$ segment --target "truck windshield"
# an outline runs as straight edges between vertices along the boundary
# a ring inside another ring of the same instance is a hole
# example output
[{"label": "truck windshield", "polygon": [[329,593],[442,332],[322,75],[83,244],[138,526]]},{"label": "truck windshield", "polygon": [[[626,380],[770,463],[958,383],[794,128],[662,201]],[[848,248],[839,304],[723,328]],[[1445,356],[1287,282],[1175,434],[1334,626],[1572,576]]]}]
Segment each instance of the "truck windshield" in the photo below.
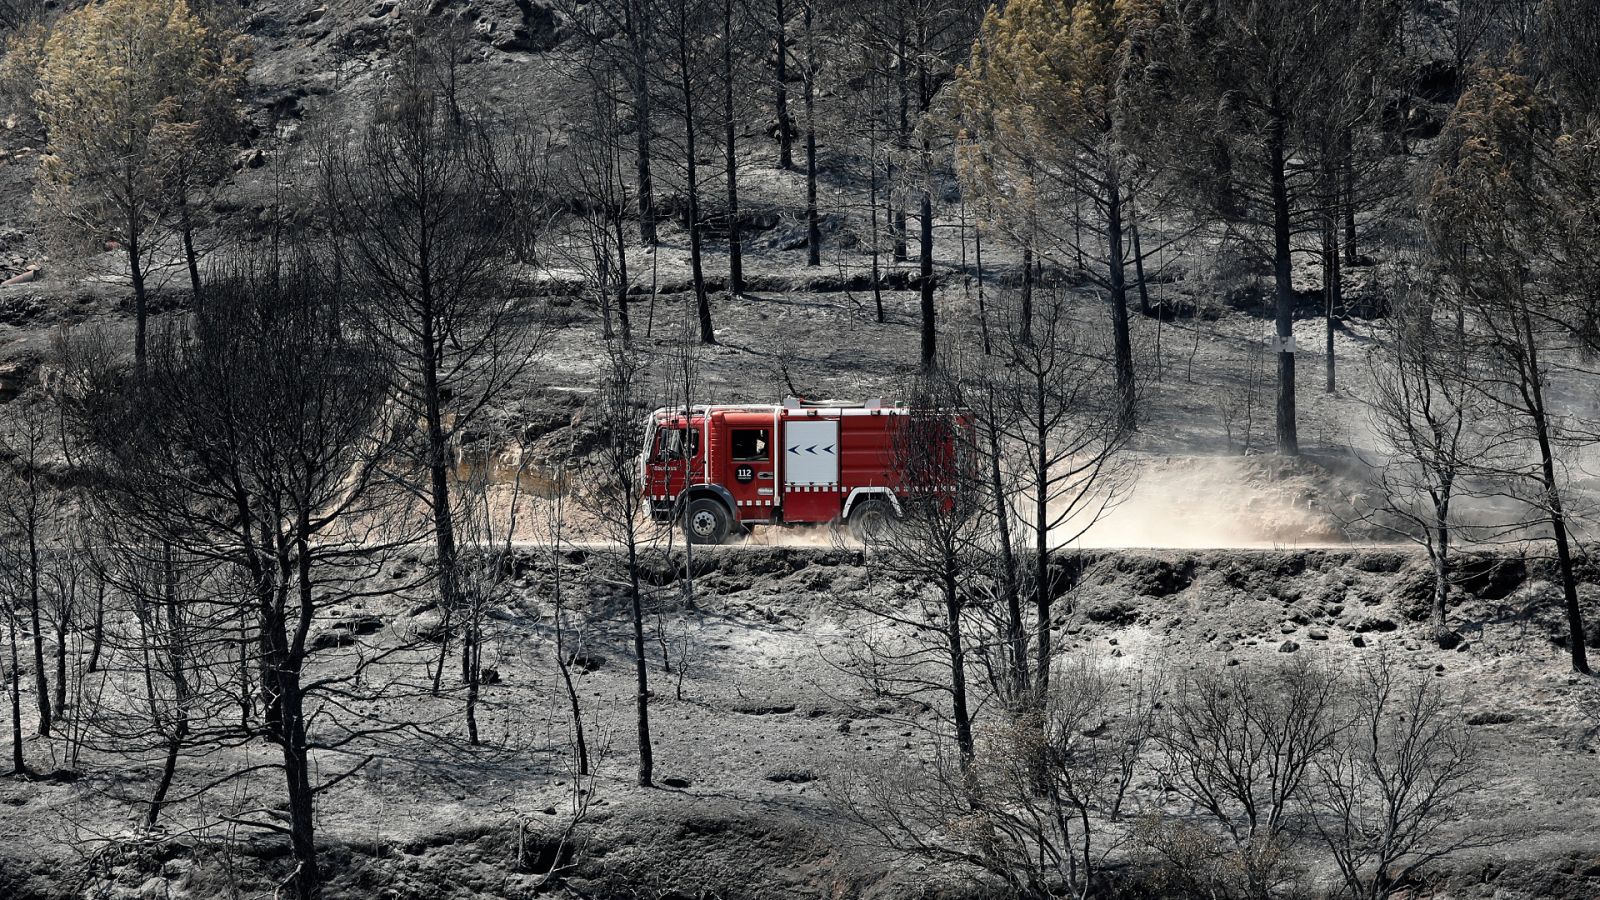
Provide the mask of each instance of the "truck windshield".
[{"label": "truck windshield", "polygon": [[679,459],[692,459],[697,455],[699,434],[697,430],[668,425],[664,427],[658,432],[659,436],[655,458],[658,461],[667,461]]}]

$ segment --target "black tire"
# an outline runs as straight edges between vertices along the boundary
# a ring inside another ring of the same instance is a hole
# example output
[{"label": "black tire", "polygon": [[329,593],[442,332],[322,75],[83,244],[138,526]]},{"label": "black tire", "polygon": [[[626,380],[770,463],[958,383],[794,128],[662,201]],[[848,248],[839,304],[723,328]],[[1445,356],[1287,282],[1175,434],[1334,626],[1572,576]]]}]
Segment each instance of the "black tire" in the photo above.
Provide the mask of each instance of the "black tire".
[{"label": "black tire", "polygon": [[683,514],[682,525],[685,536],[689,542],[697,544],[719,544],[726,541],[732,527],[732,517],[726,505],[719,500],[707,497],[702,497],[689,502]]},{"label": "black tire", "polygon": [[895,526],[897,519],[893,507],[887,500],[877,497],[868,497],[858,501],[852,506],[847,522],[851,534],[856,540],[867,543],[881,540]]}]

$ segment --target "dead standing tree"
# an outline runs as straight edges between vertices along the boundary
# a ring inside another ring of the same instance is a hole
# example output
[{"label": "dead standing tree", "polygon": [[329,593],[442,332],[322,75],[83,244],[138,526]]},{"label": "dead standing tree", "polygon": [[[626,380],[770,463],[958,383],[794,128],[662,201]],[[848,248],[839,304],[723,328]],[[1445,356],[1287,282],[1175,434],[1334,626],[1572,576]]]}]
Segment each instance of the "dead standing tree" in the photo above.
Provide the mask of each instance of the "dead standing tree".
[{"label": "dead standing tree", "polygon": [[1555,390],[1564,378],[1593,373],[1585,352],[1592,348],[1593,298],[1562,283],[1572,233],[1561,203],[1569,178],[1566,142],[1550,132],[1551,106],[1532,80],[1510,69],[1484,69],[1460,99],[1442,136],[1423,210],[1424,220],[1480,368],[1473,383],[1502,425],[1526,448],[1523,456],[1489,474],[1512,486],[1546,523],[1554,547],[1567,627],[1564,635],[1574,672],[1590,673],[1564,474],[1567,455],[1574,444],[1592,440],[1597,427],[1583,418],[1581,408],[1562,402]]},{"label": "dead standing tree", "polygon": [[1510,436],[1495,431],[1488,404],[1474,383],[1479,374],[1462,321],[1455,316],[1453,304],[1436,302],[1420,284],[1401,283],[1384,345],[1373,354],[1372,396],[1368,401],[1369,418],[1386,456],[1373,464],[1379,508],[1404,523],[1398,533],[1424,546],[1434,571],[1431,622],[1435,639],[1442,649],[1453,649],[1462,638],[1447,625],[1447,613],[1453,579],[1453,547],[1459,540],[1459,514],[1452,514],[1459,501],[1481,493],[1472,480],[1476,473],[1490,470],[1508,458]]},{"label": "dead standing tree", "polygon": [[86,744],[131,769],[154,762],[158,772],[146,798],[145,827],[154,827],[169,804],[188,798],[171,792],[181,779],[180,762],[190,765],[248,738],[248,733],[229,714],[240,703],[240,686],[231,676],[235,643],[243,610],[224,566],[187,556],[171,547],[129,542],[97,547],[93,555],[94,572],[111,590],[113,621],[107,632],[103,673],[92,709],[86,710]]},{"label": "dead standing tree", "polygon": [[683,197],[682,221],[687,234],[692,287],[701,343],[717,344],[704,269],[701,192],[703,191],[698,148],[712,110],[722,53],[718,33],[721,23],[720,3],[713,0],[671,0],[658,11],[652,24],[653,38],[661,44],[658,53],[661,62],[653,87],[660,92],[661,105],[674,111],[676,130],[666,133],[677,145],[675,155],[681,168]]},{"label": "dead standing tree", "polygon": [[1317,779],[1311,790],[1314,828],[1326,843],[1352,899],[1380,900],[1415,889],[1413,877],[1421,868],[1467,848],[1490,846],[1503,838],[1497,829],[1474,828],[1452,836],[1446,828],[1462,814],[1466,798],[1486,785],[1485,752],[1475,740],[1457,701],[1447,696],[1437,682],[1426,676],[1407,682],[1393,658],[1382,656],[1359,667],[1351,695],[1350,724],[1316,763]]},{"label": "dead standing tree", "polygon": [[968,766],[957,766],[947,756],[871,774],[843,787],[840,795],[846,813],[881,849],[978,872],[1005,886],[1006,896],[1037,900],[1089,897],[1106,882],[1108,857],[1123,844],[1117,822],[1135,775],[1141,771],[1156,725],[1160,679],[1142,675],[1126,686],[1091,659],[1062,672],[1038,721],[1011,718],[979,731],[975,755]]},{"label": "dead standing tree", "polygon": [[565,470],[558,468],[552,476],[550,489],[544,499],[542,537],[548,554],[544,563],[548,566],[547,586],[554,627],[556,663],[565,691],[573,723],[578,776],[586,777],[592,774],[589,741],[579,696],[571,670],[581,657],[583,641],[583,630],[571,635],[568,624],[568,586],[565,576],[567,519],[572,488]]},{"label": "dead standing tree", "polygon": [[572,138],[552,150],[552,181],[577,207],[554,251],[578,270],[593,289],[602,324],[602,336],[608,341],[619,333],[624,346],[632,345],[633,330],[629,306],[630,282],[627,225],[629,196],[625,169],[621,113],[610,71],[587,71],[574,85],[580,95],[572,110]]},{"label": "dead standing tree", "polygon": [[514,439],[508,434],[496,431],[480,437],[470,474],[460,486],[460,500],[456,513],[465,548],[460,571],[464,603],[459,622],[464,653],[468,656],[465,715],[470,746],[481,745],[478,712],[481,688],[490,681],[483,665],[483,650],[493,635],[490,629],[492,608],[513,602],[513,580],[518,569],[516,541],[529,498],[523,490],[530,464],[526,441]]},{"label": "dead standing tree", "polygon": [[[531,173],[511,157],[535,148],[510,146],[498,138],[470,105],[454,44],[463,39],[456,24],[420,23],[409,36],[397,61],[396,77],[373,122],[354,143],[332,142],[322,152],[323,194],[336,266],[355,300],[352,311],[361,330],[383,350],[395,399],[420,425],[423,434],[411,457],[426,478],[418,496],[432,514],[435,568],[446,624],[461,609],[452,485],[456,436],[474,425],[487,406],[525,371],[543,339],[540,324],[520,318],[504,299],[503,268],[526,249],[537,221],[526,207],[535,186],[524,182]],[[462,650],[462,680],[470,681],[470,654]]]},{"label": "dead standing tree", "polygon": [[652,75],[659,63],[658,46],[651,32],[654,18],[665,13],[656,7],[656,0],[592,0],[588,2],[563,1],[560,7],[567,23],[584,44],[586,55],[585,65],[599,82],[607,85],[611,101],[629,113],[625,132],[631,131],[635,139],[634,155],[635,189],[641,242],[652,247],[657,243],[657,213],[655,205],[654,166],[656,129]]},{"label": "dead standing tree", "polygon": [[382,420],[388,383],[373,344],[347,338],[333,324],[339,306],[300,259],[295,266],[242,264],[207,286],[208,305],[194,332],[173,329],[161,335],[142,374],[113,361],[73,375],[79,388],[68,410],[86,468],[94,473],[107,514],[115,516],[125,540],[147,547],[167,547],[241,573],[245,588],[238,602],[259,671],[263,713],[259,733],[277,750],[278,762],[229,773],[223,780],[265,767],[281,771],[288,819],[276,819],[262,809],[236,817],[239,824],[287,836],[295,867],[285,878],[286,893],[307,900],[319,894],[321,876],[315,833],[316,795],[371,760],[370,754],[325,782],[317,773],[334,757],[362,752],[365,739],[406,729],[409,723],[374,721],[373,704],[400,691],[375,668],[396,650],[366,655],[308,674],[312,654],[342,642],[312,641],[313,625],[363,589],[389,559],[384,531],[405,518],[378,466],[394,449],[378,436],[396,433],[395,423]]},{"label": "dead standing tree", "polygon": [[1058,586],[1053,560],[1056,549],[1079,538],[1123,492],[1125,475],[1115,464],[1129,434],[1114,364],[1098,348],[1093,327],[1084,325],[1067,294],[1056,289],[1035,301],[1028,326],[1013,317],[991,375],[998,398],[993,423],[1002,439],[1006,470],[1007,514],[1030,546],[1028,584],[1034,604],[1034,695],[1040,701],[1047,696],[1054,651],[1051,640]]},{"label": "dead standing tree", "polygon": [[58,532],[61,495],[49,470],[56,451],[54,413],[46,408],[46,399],[41,392],[33,392],[12,402],[8,422],[0,428],[0,529],[11,532],[9,568],[17,585],[12,615],[24,614],[31,639],[39,734],[48,737],[58,710],[53,709],[45,660],[44,621],[47,553]]},{"label": "dead standing tree", "polygon": [[606,344],[607,369],[594,412],[600,439],[591,476],[580,489],[579,502],[596,520],[603,536],[618,547],[621,554],[622,583],[629,604],[636,683],[636,730],[639,755],[638,784],[645,787],[653,786],[654,762],[649,713],[650,695],[645,630],[645,601],[641,554],[651,542],[649,522],[643,521],[646,509],[639,481],[639,468],[646,430],[643,397],[644,365],[635,352],[613,342]]},{"label": "dead standing tree", "polygon": [[827,55],[819,58],[818,66],[827,73],[839,68],[856,51],[854,79],[880,80],[894,95],[891,103],[869,104],[862,112],[887,118],[866,127],[872,143],[880,132],[888,137],[889,161],[886,174],[890,211],[888,218],[896,261],[908,259],[908,217],[918,218],[919,357],[924,365],[933,364],[938,338],[934,258],[936,197],[941,196],[940,181],[948,176],[942,155],[946,132],[934,113],[945,85],[954,75],[956,62],[967,57],[983,9],[979,5],[939,0],[810,0],[817,8],[817,31],[826,33]]},{"label": "dead standing tree", "polygon": [[12,775],[25,775],[27,770],[24,748],[21,691],[21,659],[17,635],[20,615],[25,603],[19,598],[24,595],[19,589],[15,573],[6,563],[7,554],[13,550],[10,544],[13,539],[11,535],[0,533],[0,615],[4,618],[7,630],[7,647],[8,655],[5,665],[6,670],[4,679],[9,709]]},{"label": "dead standing tree", "polygon": [[882,499],[859,500],[881,506],[876,516],[852,510],[852,528],[869,549],[873,567],[888,571],[907,586],[886,602],[867,601],[862,611],[905,635],[904,643],[868,645],[867,668],[877,681],[897,681],[907,695],[930,694],[949,697],[949,718],[963,769],[974,758],[974,717],[982,699],[969,690],[968,674],[973,654],[972,616],[966,606],[976,592],[975,581],[987,580],[986,559],[994,524],[974,464],[971,428],[962,410],[960,382],[946,371],[925,371],[908,386],[906,412],[893,418],[889,452],[902,484],[893,509]]},{"label": "dead standing tree", "polygon": [[1214,896],[1236,886],[1248,897],[1266,900],[1286,877],[1286,834],[1296,810],[1306,802],[1318,772],[1317,765],[1339,734],[1339,682],[1332,673],[1300,658],[1292,662],[1251,669],[1236,668],[1195,674],[1181,681],[1156,734],[1164,755],[1162,774],[1166,785],[1202,817],[1198,823],[1154,816],[1144,827],[1146,844],[1163,860],[1182,895]]}]

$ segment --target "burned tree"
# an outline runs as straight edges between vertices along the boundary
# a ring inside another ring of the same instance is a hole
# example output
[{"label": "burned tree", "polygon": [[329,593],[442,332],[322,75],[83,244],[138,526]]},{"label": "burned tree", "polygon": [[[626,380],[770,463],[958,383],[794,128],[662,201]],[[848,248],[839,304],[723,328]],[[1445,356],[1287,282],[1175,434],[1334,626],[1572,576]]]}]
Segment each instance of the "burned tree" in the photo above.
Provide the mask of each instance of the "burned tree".
[{"label": "burned tree", "polygon": [[636,680],[635,705],[638,754],[638,784],[647,788],[654,784],[654,759],[649,716],[650,695],[645,630],[645,585],[641,569],[642,553],[651,541],[648,522],[643,521],[645,508],[638,481],[639,454],[644,446],[646,430],[642,405],[644,366],[637,353],[612,342],[607,345],[607,370],[595,411],[601,441],[595,456],[593,474],[580,491],[579,501],[597,520],[602,534],[619,548],[621,576],[629,607]]},{"label": "burned tree", "polygon": [[586,67],[608,87],[610,99],[627,112],[628,129],[635,138],[633,163],[640,238],[644,244],[654,246],[658,241],[654,167],[656,152],[655,89],[651,75],[659,64],[659,47],[651,31],[653,17],[661,14],[653,0],[601,0],[597,2],[563,2],[563,16],[586,47]]},{"label": "burned tree", "polygon": [[1452,836],[1447,827],[1462,814],[1466,798],[1486,784],[1485,753],[1463,720],[1459,701],[1451,699],[1431,677],[1407,681],[1393,658],[1382,656],[1359,667],[1349,702],[1351,723],[1316,762],[1317,776],[1311,789],[1312,823],[1336,863],[1351,898],[1382,900],[1408,890],[1419,870],[1456,852],[1495,843],[1501,836],[1492,831]]},{"label": "burned tree", "polygon": [[1095,660],[1084,660],[1062,672],[1037,718],[1008,719],[979,732],[975,757],[960,767],[944,756],[920,765],[908,764],[853,781],[841,793],[847,816],[865,830],[869,844],[899,854],[950,865],[1004,886],[1006,895],[1031,900],[1091,896],[1108,881],[1111,855],[1119,847],[1117,822],[1134,779],[1149,752],[1158,721],[1159,678],[1137,673],[1125,687]]},{"label": "burned tree", "polygon": [[1574,672],[1589,673],[1569,503],[1562,477],[1564,454],[1577,443],[1592,439],[1596,427],[1557,400],[1551,389],[1563,376],[1587,371],[1586,349],[1592,348],[1593,299],[1583,290],[1573,291],[1560,275],[1573,248],[1571,223],[1559,201],[1572,161],[1562,156],[1571,146],[1551,131],[1548,103],[1528,77],[1506,69],[1485,69],[1458,102],[1440,142],[1424,206],[1424,220],[1462,320],[1473,358],[1482,363],[1472,382],[1501,426],[1521,445],[1530,465],[1518,459],[1489,473],[1523,489],[1523,498],[1547,525],[1555,553],[1567,627],[1565,636]]},{"label": "burned tree", "polygon": [[675,112],[677,130],[671,135],[678,144],[677,162],[681,165],[683,201],[682,221],[687,235],[693,296],[699,328],[699,341],[708,344],[717,343],[704,271],[702,185],[698,148],[712,107],[722,53],[717,36],[722,16],[711,0],[674,0],[658,13],[651,26],[660,45],[661,70],[657,77],[663,103]]},{"label": "burned tree", "polygon": [[330,326],[339,306],[300,260],[298,265],[241,264],[207,286],[208,304],[192,330],[175,327],[162,331],[145,367],[130,369],[116,360],[91,358],[74,376],[69,415],[86,468],[94,473],[101,512],[116,521],[125,542],[148,549],[167,547],[199,562],[229,568],[242,586],[235,600],[259,675],[262,712],[258,735],[276,749],[288,819],[246,813],[238,822],[288,837],[295,866],[285,885],[293,897],[315,897],[321,878],[315,832],[316,796],[343,773],[319,783],[318,771],[338,757],[358,751],[365,735],[404,728],[400,723],[372,723],[357,711],[374,695],[396,689],[373,669],[387,654],[372,654],[309,678],[308,661],[327,644],[312,641],[313,626],[382,569],[388,540],[410,538],[383,530],[403,521],[378,466],[392,448],[383,437],[395,431],[383,418],[388,382],[375,345]]},{"label": "burned tree", "polygon": [[1453,649],[1462,639],[1446,623],[1453,578],[1453,553],[1461,528],[1452,512],[1459,500],[1482,492],[1470,479],[1507,460],[1508,436],[1494,433],[1488,405],[1476,384],[1480,374],[1462,318],[1457,318],[1455,305],[1430,296],[1427,287],[1402,282],[1384,346],[1373,355],[1372,398],[1368,401],[1369,415],[1387,458],[1373,464],[1380,508],[1400,521],[1399,534],[1424,546],[1435,574],[1430,617],[1435,639],[1442,649]]},{"label": "burned tree", "polygon": [[146,827],[155,827],[169,804],[185,797],[172,791],[181,780],[180,762],[222,752],[232,743],[248,737],[227,714],[240,703],[239,684],[227,676],[233,665],[233,645],[246,614],[227,566],[188,555],[172,546],[109,541],[92,554],[95,574],[109,588],[116,618],[107,633],[103,674],[94,707],[85,713],[88,745],[133,767],[154,762],[158,773],[144,803]]},{"label": "burned tree", "polygon": [[592,289],[600,313],[603,337],[609,340],[619,333],[624,346],[633,343],[633,327],[629,305],[630,277],[627,226],[630,201],[622,148],[623,126],[614,90],[609,86],[610,72],[589,73],[574,85],[580,96],[571,111],[573,137],[561,146],[551,148],[551,182],[573,198],[577,209],[553,251],[581,272]]},{"label": "burned tree", "polygon": [[25,615],[31,643],[34,684],[38,714],[37,732],[48,737],[58,711],[53,707],[45,659],[44,615],[46,607],[47,556],[63,525],[60,518],[62,496],[51,471],[60,448],[55,438],[54,413],[46,408],[46,398],[37,390],[13,402],[20,405],[5,426],[0,426],[0,528],[12,534],[5,547],[7,559],[2,560],[14,579],[13,627],[19,615]]},{"label": "burned tree", "polygon": [[1017,532],[1030,548],[1027,587],[1033,598],[1035,647],[1034,686],[1036,700],[1047,696],[1054,651],[1051,641],[1058,573],[1052,563],[1056,549],[1082,535],[1120,495],[1125,477],[1115,464],[1129,434],[1113,364],[1093,348],[1094,327],[1083,323],[1067,294],[1058,290],[1040,296],[1027,327],[1016,315],[1009,321],[1004,345],[985,377],[992,380],[995,397],[992,416],[1009,480],[1002,490]]},{"label": "burned tree", "polygon": [[1200,821],[1152,820],[1143,831],[1146,845],[1168,865],[1166,875],[1179,895],[1214,895],[1221,883],[1235,883],[1245,896],[1265,899],[1285,881],[1287,835],[1295,813],[1308,799],[1318,776],[1318,763],[1334,743],[1341,727],[1339,682],[1329,671],[1302,660],[1268,666],[1198,673],[1181,681],[1156,734],[1165,758],[1162,772],[1166,784],[1201,816]]},{"label": "burned tree", "polygon": [[1318,172],[1295,161],[1313,157],[1326,113],[1315,104],[1337,92],[1352,61],[1384,53],[1396,39],[1389,0],[1353,0],[1309,5],[1214,1],[1176,5],[1177,18],[1152,46],[1152,58],[1168,97],[1156,114],[1164,124],[1155,146],[1167,148],[1160,161],[1184,182],[1202,215],[1224,222],[1245,242],[1250,256],[1272,264],[1274,333],[1270,347],[1277,357],[1278,392],[1275,418],[1278,452],[1289,457],[1300,453],[1296,406],[1296,345],[1292,327],[1295,297],[1291,273],[1297,235],[1317,225]]},{"label": "burned tree", "polygon": [[[458,547],[451,485],[457,435],[473,426],[490,403],[524,373],[542,339],[541,323],[517,316],[505,299],[503,268],[527,248],[531,229],[540,224],[527,205],[535,186],[526,182],[533,173],[516,162],[539,153],[536,147],[515,145],[488,125],[461,84],[458,24],[417,24],[398,59],[396,76],[372,123],[353,141],[333,141],[321,152],[322,190],[336,272],[353,299],[351,317],[361,332],[381,349],[394,398],[421,424],[422,435],[406,455],[426,477],[421,496],[433,516],[435,571],[445,616],[454,616],[463,603],[457,575]],[[470,660],[462,651],[462,680],[468,680]]]},{"label": "burned tree", "polygon": [[892,420],[889,452],[901,485],[892,500],[870,496],[855,502],[874,505],[873,512],[851,511],[851,528],[872,554],[872,565],[910,583],[915,602],[870,603],[864,611],[909,636],[902,645],[869,647],[871,670],[879,677],[901,681],[911,697],[925,693],[949,696],[949,719],[963,768],[971,762],[975,751],[973,721],[978,701],[969,696],[968,675],[973,651],[968,604],[988,569],[983,565],[992,533],[992,510],[986,503],[974,464],[971,428],[963,411],[959,379],[943,371],[925,372],[909,385],[905,412]]}]

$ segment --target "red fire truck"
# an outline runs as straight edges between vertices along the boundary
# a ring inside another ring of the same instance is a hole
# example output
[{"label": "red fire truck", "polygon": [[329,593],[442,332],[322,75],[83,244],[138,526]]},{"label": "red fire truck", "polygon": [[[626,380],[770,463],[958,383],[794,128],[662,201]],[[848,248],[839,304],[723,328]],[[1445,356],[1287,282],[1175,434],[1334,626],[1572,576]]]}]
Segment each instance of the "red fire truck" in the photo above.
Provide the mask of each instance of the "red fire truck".
[{"label": "red fire truck", "polygon": [[[696,544],[720,543],[736,530],[753,525],[845,522],[858,537],[888,526],[899,514],[906,491],[895,448],[896,432],[907,420],[907,408],[874,400],[859,404],[803,401],[791,398],[780,405],[719,405],[657,410],[649,415],[641,469],[642,488],[656,521],[666,522],[679,515],[687,538]],[[953,450],[957,430],[951,428],[947,442]]]}]

